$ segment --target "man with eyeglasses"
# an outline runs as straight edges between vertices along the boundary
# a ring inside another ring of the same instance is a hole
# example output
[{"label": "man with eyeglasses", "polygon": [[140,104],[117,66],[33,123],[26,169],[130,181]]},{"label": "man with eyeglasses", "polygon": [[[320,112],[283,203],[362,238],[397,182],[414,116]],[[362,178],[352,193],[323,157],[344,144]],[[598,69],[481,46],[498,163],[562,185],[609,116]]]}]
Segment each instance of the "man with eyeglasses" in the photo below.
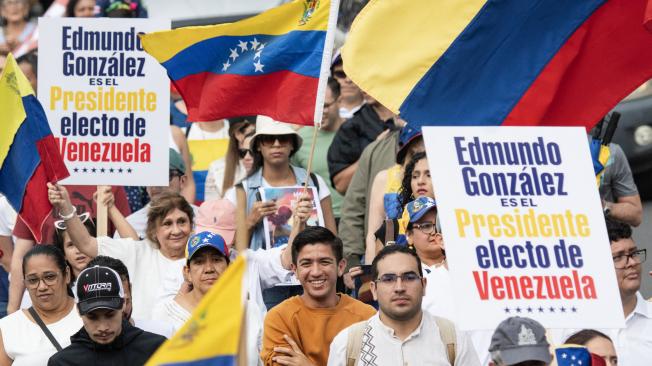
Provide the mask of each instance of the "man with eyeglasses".
[{"label": "man with eyeglasses", "polygon": [[373,260],[371,290],[379,305],[379,312],[367,321],[357,323],[343,330],[336,336],[331,344],[328,366],[341,366],[353,364],[360,366],[367,365],[480,365],[476,352],[470,340],[447,319],[436,317],[422,310],[422,300],[424,296],[427,281],[422,272],[422,260],[409,248],[392,244],[382,249]]},{"label": "man with eyeglasses", "polygon": [[637,366],[650,365],[652,354],[652,303],[646,301],[639,291],[641,283],[642,265],[646,259],[646,250],[638,248],[632,237],[632,228],[627,224],[607,218],[606,221],[608,234],[611,245],[611,249],[626,325],[625,329],[609,330],[604,330],[612,339],[616,348],[620,364],[630,366]]},{"label": "man with eyeglasses", "polygon": [[[171,148],[169,150],[169,186],[147,187],[147,192],[150,198],[150,202],[139,210],[133,213],[126,218],[127,222],[132,226],[140,238],[146,237],[147,216],[151,203],[160,193],[170,191],[180,194],[186,183],[187,178],[185,165],[181,156],[178,152]],[[196,216],[198,212],[198,207],[190,203]],[[116,230],[113,238],[121,238]]]}]

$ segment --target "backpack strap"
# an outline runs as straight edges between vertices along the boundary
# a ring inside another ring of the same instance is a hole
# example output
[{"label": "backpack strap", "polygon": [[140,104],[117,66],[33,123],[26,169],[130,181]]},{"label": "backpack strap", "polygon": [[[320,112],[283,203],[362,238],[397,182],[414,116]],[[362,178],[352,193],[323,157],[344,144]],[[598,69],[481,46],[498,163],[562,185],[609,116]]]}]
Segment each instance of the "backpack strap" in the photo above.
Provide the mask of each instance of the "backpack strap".
[{"label": "backpack strap", "polygon": [[366,327],[368,323],[366,320],[353,324],[349,329],[347,341],[346,356],[346,366],[355,366],[358,359],[360,355],[362,346],[362,338]]},{"label": "backpack strap", "polygon": [[436,323],[439,329],[440,336],[442,341],[446,347],[447,354],[449,362],[452,366],[456,365],[455,364],[456,352],[456,332],[455,328],[454,323],[447,319],[440,317],[434,316],[435,323]]},{"label": "backpack strap", "polygon": [[[311,180],[317,191],[318,195],[319,195],[319,189],[320,191],[319,182],[316,175],[315,174],[311,172],[310,175]],[[316,200],[319,201],[319,199]]]}]

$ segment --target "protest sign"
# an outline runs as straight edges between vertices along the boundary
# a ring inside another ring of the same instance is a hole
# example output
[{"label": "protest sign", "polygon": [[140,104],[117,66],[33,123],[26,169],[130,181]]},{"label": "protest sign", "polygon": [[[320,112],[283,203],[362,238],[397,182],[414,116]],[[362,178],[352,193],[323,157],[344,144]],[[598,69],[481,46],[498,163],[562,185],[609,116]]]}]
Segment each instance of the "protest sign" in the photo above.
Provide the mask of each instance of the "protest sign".
[{"label": "protest sign", "polygon": [[[287,243],[292,229],[293,224],[291,218],[297,203],[304,190],[304,186],[295,186],[291,187],[275,187],[259,188],[262,201],[275,201],[278,208],[275,214],[264,218],[265,240],[266,248],[276,247]],[[306,223],[310,226],[324,226],[324,219],[320,204],[317,197],[319,197],[315,187],[307,187],[307,191],[312,201],[313,210],[310,217]]]},{"label": "protest sign", "polygon": [[492,329],[504,318],[516,315],[534,318],[549,328],[624,328],[624,320],[607,233],[584,128],[566,127],[459,127],[424,127],[423,131],[442,228],[460,328],[464,330]]},{"label": "protest sign", "polygon": [[66,184],[95,185],[100,184],[112,185],[168,186],[169,114],[169,82],[164,70],[151,56],[144,52],[138,34],[170,28],[169,21],[154,19],[63,18],[39,18],[39,73],[38,96],[44,107],[52,131],[71,176],[61,183]]}]

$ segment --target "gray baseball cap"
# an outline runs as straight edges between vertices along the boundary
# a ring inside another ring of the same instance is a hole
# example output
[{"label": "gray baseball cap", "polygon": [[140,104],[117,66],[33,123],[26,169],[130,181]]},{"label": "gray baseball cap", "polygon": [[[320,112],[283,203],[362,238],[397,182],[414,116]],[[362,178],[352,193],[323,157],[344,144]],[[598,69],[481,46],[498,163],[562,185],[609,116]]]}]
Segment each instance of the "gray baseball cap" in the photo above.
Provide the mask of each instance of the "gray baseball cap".
[{"label": "gray baseball cap", "polygon": [[550,346],[546,338],[544,327],[535,320],[528,318],[515,316],[508,318],[499,324],[492,337],[489,349],[489,352],[500,351],[501,358],[506,365],[512,365],[526,361],[542,361],[547,364],[551,362],[552,358],[549,348]]}]

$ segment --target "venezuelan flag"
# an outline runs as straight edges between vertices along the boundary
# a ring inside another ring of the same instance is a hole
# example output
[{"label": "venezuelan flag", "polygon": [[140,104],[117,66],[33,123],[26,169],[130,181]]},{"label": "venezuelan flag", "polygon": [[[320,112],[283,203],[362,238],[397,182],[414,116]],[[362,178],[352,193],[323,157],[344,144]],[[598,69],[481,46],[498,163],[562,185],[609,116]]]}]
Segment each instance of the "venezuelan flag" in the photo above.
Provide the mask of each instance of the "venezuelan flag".
[{"label": "venezuelan flag", "polygon": [[176,30],[147,34],[141,37],[144,48],[162,64],[187,105],[189,121],[207,121],[246,115],[266,115],[276,120],[307,125],[321,120],[326,77],[328,73],[333,36],[327,29],[334,29],[337,15],[338,0],[296,0],[239,22],[210,26],[181,28]]},{"label": "venezuelan flag", "polygon": [[223,366],[236,365],[241,336],[243,331],[244,302],[246,288],[243,283],[246,270],[246,254],[241,254],[227,269],[204,297],[187,322],[174,336],[163,344],[146,363],[147,366],[161,365],[188,366],[206,366],[210,365]]},{"label": "venezuelan flag", "polygon": [[32,233],[37,242],[41,241],[41,228],[52,208],[48,200],[46,182],[54,182],[66,178],[69,174],[62,159],[42,107],[36,98],[29,82],[18,66],[13,56],[9,53],[0,81],[0,124],[2,128],[0,134],[0,192],[2,192]]},{"label": "venezuelan flag", "polygon": [[558,366],[606,366],[605,360],[595,354],[591,354],[584,346],[569,344],[562,345],[555,349],[555,357]]},{"label": "venezuelan flag", "polygon": [[356,18],[342,53],[346,73],[364,90],[413,125],[574,125],[592,126],[630,92],[652,76],[652,35],[647,28],[649,19],[645,16],[649,0],[464,0],[371,0]]}]

